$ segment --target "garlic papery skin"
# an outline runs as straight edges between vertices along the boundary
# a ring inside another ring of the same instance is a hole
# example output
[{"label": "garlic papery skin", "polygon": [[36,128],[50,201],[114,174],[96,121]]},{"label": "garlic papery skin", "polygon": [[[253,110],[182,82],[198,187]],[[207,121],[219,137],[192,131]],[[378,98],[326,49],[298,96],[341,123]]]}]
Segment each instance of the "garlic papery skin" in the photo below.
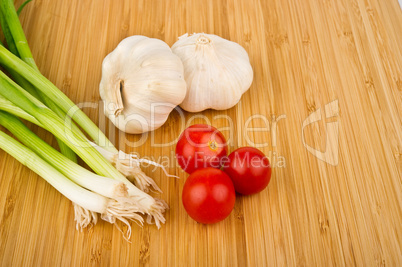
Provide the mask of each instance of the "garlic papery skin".
[{"label": "garlic papery skin", "polygon": [[158,39],[150,38],[143,36],[131,36],[121,41],[114,51],[107,55],[103,61],[102,68],[102,78],[100,84],[100,95],[104,103],[104,111],[106,116],[121,130],[127,133],[136,134],[154,130],[161,126],[167,119],[170,112],[179,104],[183,101],[186,93],[186,84],[184,78],[182,61],[171,51],[169,46],[164,42]]},{"label": "garlic papery skin", "polygon": [[198,112],[209,108],[219,110],[224,110],[232,107],[238,103],[243,93],[247,91],[250,87],[253,79],[253,72],[247,52],[243,47],[236,43],[211,34],[199,33],[191,35],[186,34],[180,37],[178,41],[172,46],[172,52],[179,56],[183,63],[184,69],[184,75],[187,85],[187,93],[185,98],[180,107],[187,111],[194,112]]}]

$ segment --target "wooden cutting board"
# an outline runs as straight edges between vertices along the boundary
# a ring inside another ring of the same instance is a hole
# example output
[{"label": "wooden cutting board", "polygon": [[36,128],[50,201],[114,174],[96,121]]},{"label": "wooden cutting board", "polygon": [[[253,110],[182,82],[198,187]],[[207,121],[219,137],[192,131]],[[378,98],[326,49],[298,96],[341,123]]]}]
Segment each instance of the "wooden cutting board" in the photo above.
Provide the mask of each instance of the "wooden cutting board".
[{"label": "wooden cutting board", "polygon": [[[164,163],[170,173],[178,175],[181,179],[167,178],[160,169],[145,168],[146,173],[153,178],[164,192],[158,196],[168,202],[171,209],[165,214],[167,222],[159,231],[154,225],[134,226],[130,243],[126,242],[117,228],[103,221],[82,233],[75,229],[73,208],[70,202],[39,177],[2,151],[0,157],[0,266],[87,266],[91,265],[140,266],[328,266],[402,266],[402,47],[402,13],[397,0],[248,0],[206,1],[186,0],[66,1],[34,0],[23,10],[20,17],[39,69],[75,102],[85,106],[84,110],[106,133],[119,148]],[[148,135],[126,135],[116,130],[103,115],[98,91],[102,60],[124,38],[131,35],[143,35],[162,39],[171,46],[182,33],[204,32],[216,34],[240,44],[248,51],[254,71],[254,83],[235,107],[225,111],[206,111],[197,114],[173,112],[164,126]],[[270,157],[273,168],[272,179],[267,189],[256,196],[237,196],[235,208],[228,219],[213,225],[200,225],[188,217],[181,203],[181,192],[187,176],[177,165],[174,156],[175,141],[185,126],[196,123],[209,123],[220,129],[229,140],[230,151],[245,145],[256,146]],[[56,147],[56,142],[49,133],[31,126],[36,133]]]}]

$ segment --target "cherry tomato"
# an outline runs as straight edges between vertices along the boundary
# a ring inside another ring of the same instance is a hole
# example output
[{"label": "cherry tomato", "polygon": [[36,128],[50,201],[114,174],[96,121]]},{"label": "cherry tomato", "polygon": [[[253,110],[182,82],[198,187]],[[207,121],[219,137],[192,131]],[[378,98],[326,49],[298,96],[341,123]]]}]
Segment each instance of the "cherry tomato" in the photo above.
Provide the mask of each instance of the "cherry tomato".
[{"label": "cherry tomato", "polygon": [[191,126],[184,130],[180,137],[176,146],[176,157],[181,168],[185,171],[190,174],[196,170],[208,167],[219,168],[221,167],[221,159],[227,156],[227,147],[226,140],[222,133],[213,126],[204,124],[197,124]]},{"label": "cherry tomato", "polygon": [[266,188],[271,178],[271,167],[268,158],[258,149],[251,147],[242,147],[232,152],[229,156],[223,167],[223,171],[227,173],[232,180],[236,191],[241,194],[246,195],[254,194],[259,192]]},{"label": "cherry tomato", "polygon": [[215,223],[223,220],[230,214],[233,209],[235,202],[235,191],[231,179],[221,170],[213,168],[204,168],[206,169],[201,169],[194,172],[188,177],[185,183],[182,194],[182,200],[184,208],[191,218],[200,223],[209,224]]}]

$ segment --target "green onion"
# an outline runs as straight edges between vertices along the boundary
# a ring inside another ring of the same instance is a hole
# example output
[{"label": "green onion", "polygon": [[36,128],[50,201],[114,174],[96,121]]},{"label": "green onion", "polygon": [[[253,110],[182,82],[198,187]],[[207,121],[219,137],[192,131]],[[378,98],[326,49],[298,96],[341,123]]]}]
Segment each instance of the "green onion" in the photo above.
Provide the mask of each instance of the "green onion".
[{"label": "green onion", "polygon": [[[33,99],[28,99],[24,90],[15,83],[1,71],[0,74],[0,94],[33,116],[47,129],[52,129],[51,132],[69,146],[97,173],[104,176],[112,176],[119,177],[122,175],[116,170],[93,148],[91,152],[91,147],[82,147],[87,142],[83,138],[76,135],[74,136],[67,136],[66,128],[64,124],[65,122],[49,109],[45,106],[40,104]],[[71,140],[79,140],[76,145],[71,144]]]},{"label": "green onion", "polygon": [[[0,95],[0,110],[6,111],[7,112],[17,117],[19,117],[36,125],[42,128],[45,128],[37,119],[26,112],[7,99]],[[97,145],[89,141],[86,137],[74,123],[71,124],[71,129],[74,133],[79,135],[88,141],[93,146],[97,146]],[[26,94],[27,97],[33,101],[35,101],[30,94]],[[40,104],[40,102],[37,103]]]},{"label": "green onion", "polygon": [[1,95],[0,96],[0,109],[23,119],[39,126],[43,128],[43,127],[36,119],[36,118],[27,113],[26,112],[15,105],[10,101],[5,98]]},{"label": "green onion", "polygon": [[[19,55],[23,61],[28,63],[31,66],[35,66],[36,70],[37,68],[31,52],[28,46],[28,42],[27,41],[21,25],[19,21],[18,15],[16,11],[12,0],[2,0],[0,3],[0,7],[3,19],[2,20],[2,27],[4,32],[7,32],[6,39],[9,46],[12,40]],[[16,51],[10,49],[13,53]]]},{"label": "green onion", "polygon": [[20,15],[20,14],[24,8],[28,3],[32,1],[33,0],[27,0],[22,4],[21,5],[18,9],[17,12],[18,15]]},{"label": "green onion", "polygon": [[61,154],[37,136],[16,117],[0,110],[0,124],[6,128],[25,145],[40,156],[67,177],[74,182],[81,186],[106,197],[114,198],[119,197],[127,197],[127,190],[123,182],[97,175],[80,166]]},{"label": "green onion", "polygon": [[92,121],[86,116],[84,112],[77,107],[71,100],[46,78],[2,46],[0,46],[0,63],[7,68],[12,70],[22,76],[39,90],[50,98],[58,100],[59,107],[81,127],[94,141],[94,142],[100,146],[117,153],[116,149],[106,137]]},{"label": "green onion", "polygon": [[[99,146],[92,142],[88,141],[96,150],[114,166],[125,176],[131,180],[133,180],[136,186],[142,191],[147,192],[152,188],[156,191],[161,192],[160,188],[157,185],[152,178],[149,177],[141,170],[140,165],[141,162],[146,162],[147,164],[156,166],[162,168],[162,169],[167,177],[178,177],[173,175],[168,174],[163,166],[154,162],[139,158],[134,155],[128,154],[121,151],[118,153],[114,153],[107,150]],[[0,109],[8,112],[18,117],[20,117],[43,128],[43,125],[39,122],[32,116],[27,113],[0,95]]]},{"label": "green onion", "polygon": [[[21,25],[19,21],[17,12],[15,10],[12,0],[3,0],[0,4],[1,18],[0,20],[10,51],[17,56],[21,57],[24,61],[39,72],[39,70],[36,65],[29,47]],[[22,77],[12,70],[8,69],[9,72],[24,89],[37,98],[40,99],[58,115],[63,119],[64,113],[56,104],[44,94],[41,92],[38,94],[34,87]],[[61,152],[76,163],[77,161],[76,156],[70,148],[65,144],[61,140],[57,139]],[[20,7],[22,8],[30,1],[27,1]]]},{"label": "green onion", "polygon": [[[1,132],[0,147],[5,150],[49,181],[59,191],[67,194],[73,200],[77,224],[81,227],[97,221],[97,213],[101,213],[103,219],[113,223],[118,219],[129,226],[128,220],[136,220],[142,223],[142,218],[137,213],[147,214],[147,223],[155,222],[158,227],[166,221],[162,214],[168,206],[161,200],[153,198],[133,185],[126,177],[134,176],[137,186],[145,190],[150,185],[157,189],[156,184],[145,180],[144,176],[154,182],[139,169],[139,163],[145,160],[128,156],[128,159],[119,157],[123,152],[117,150],[96,125],[62,92],[39,72],[31,53],[17,13],[12,0],[0,0],[0,20],[10,51],[0,44],[0,63],[12,77],[14,81],[0,70],[0,109],[7,112],[0,112],[0,123],[7,128],[29,148],[24,146],[12,138]],[[14,115],[36,124],[54,134],[58,141],[61,151],[68,155],[66,148],[80,156],[96,174],[81,167],[58,152],[35,135],[18,119]],[[91,194],[93,202],[82,205]],[[132,174],[127,164],[135,163]],[[63,183],[70,192],[60,191]],[[71,191],[75,188],[79,188],[76,195]],[[95,143],[90,142],[85,134],[89,136]],[[97,197],[99,202],[94,204]],[[82,200],[77,195],[83,196]],[[54,180],[50,176],[55,175]]]},{"label": "green onion", "polygon": [[73,182],[64,176],[48,163],[31,150],[20,143],[2,131],[0,131],[0,148],[11,155],[21,163],[29,168],[42,177],[57,190],[70,200],[75,204],[75,208],[77,227],[86,227],[88,223],[92,222],[91,218],[96,217],[92,212],[100,213],[102,218],[111,223],[115,223],[118,219],[128,226],[128,239],[131,234],[131,228],[128,220],[136,220],[142,224],[143,218],[137,214],[138,210],[129,206],[123,205],[118,201],[104,197],[83,188]]},{"label": "green onion", "polygon": [[157,226],[160,227],[160,223],[164,223],[165,219],[162,214],[167,207],[163,201],[153,198],[136,187],[104,158],[99,152],[88,143],[86,139],[79,135],[75,134],[65,127],[65,122],[52,111],[32,97],[27,96],[27,92],[20,87],[2,72],[0,72],[0,94],[34,117],[48,130],[65,143],[78,155],[99,175],[112,178],[124,182],[127,187],[129,195],[138,199],[138,206],[142,208],[140,211],[148,214],[147,222],[150,223],[153,218]]},{"label": "green onion", "polygon": [[62,194],[75,203],[84,208],[95,212],[102,213],[104,212],[106,206],[106,198],[82,188],[71,181],[64,176],[44,160],[41,158],[31,150],[27,148],[14,139],[12,138],[2,131],[0,131],[0,148],[12,156],[24,165],[28,167],[43,178]]}]

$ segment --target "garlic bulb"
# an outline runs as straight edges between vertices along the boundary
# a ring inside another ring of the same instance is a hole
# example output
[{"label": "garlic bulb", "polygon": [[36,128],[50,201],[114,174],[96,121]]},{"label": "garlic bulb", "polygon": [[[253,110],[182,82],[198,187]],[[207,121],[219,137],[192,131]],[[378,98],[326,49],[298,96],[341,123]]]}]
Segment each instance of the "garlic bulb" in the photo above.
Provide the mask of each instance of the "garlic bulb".
[{"label": "garlic bulb", "polygon": [[150,38],[143,36],[132,36],[121,41],[114,51],[105,57],[102,66],[102,78],[100,84],[100,95],[104,103],[104,112],[115,125],[121,130],[128,133],[141,133],[154,130],[162,125],[167,119],[170,112],[184,99],[186,92],[186,85],[183,74],[183,66],[181,61],[177,56],[173,54],[169,46],[164,42],[158,39]]},{"label": "garlic bulb", "polygon": [[210,108],[218,110],[222,110],[230,108],[238,103],[243,93],[249,89],[253,79],[253,71],[249,61],[248,55],[244,48],[236,43],[211,34],[198,33],[191,35],[186,34],[180,37],[178,41],[172,46],[172,51],[181,58],[184,66],[184,75],[187,85],[187,94],[180,106],[184,109],[191,112],[198,112]]}]

